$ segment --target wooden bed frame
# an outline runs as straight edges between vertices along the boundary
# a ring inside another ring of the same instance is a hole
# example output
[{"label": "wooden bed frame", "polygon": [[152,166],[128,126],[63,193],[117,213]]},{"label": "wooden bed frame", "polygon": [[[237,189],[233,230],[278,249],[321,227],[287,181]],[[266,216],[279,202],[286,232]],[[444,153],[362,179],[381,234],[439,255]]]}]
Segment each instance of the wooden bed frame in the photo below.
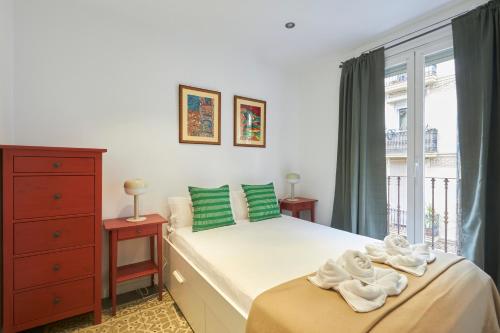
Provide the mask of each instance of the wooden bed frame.
[{"label": "wooden bed frame", "polygon": [[216,287],[207,279],[206,275],[195,267],[170,241],[167,236],[163,236],[164,246],[164,253],[163,257],[165,261],[163,265],[165,285],[192,328],[197,333],[245,333],[246,320],[245,315]]}]

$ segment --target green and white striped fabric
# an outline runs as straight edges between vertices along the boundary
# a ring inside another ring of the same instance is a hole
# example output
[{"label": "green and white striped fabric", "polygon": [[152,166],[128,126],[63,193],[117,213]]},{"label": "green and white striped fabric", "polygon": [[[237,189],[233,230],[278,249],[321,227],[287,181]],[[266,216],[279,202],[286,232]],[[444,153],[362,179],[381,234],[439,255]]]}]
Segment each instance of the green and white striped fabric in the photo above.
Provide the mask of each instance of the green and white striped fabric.
[{"label": "green and white striped fabric", "polygon": [[273,182],[265,185],[241,185],[245,193],[248,205],[250,222],[254,222],[281,216],[280,211],[274,189]]},{"label": "green and white striped fabric", "polygon": [[229,186],[225,185],[218,188],[211,189],[207,188],[189,187],[189,190],[193,207],[193,224],[192,228],[193,232],[231,225],[235,224],[230,203],[230,197]]}]

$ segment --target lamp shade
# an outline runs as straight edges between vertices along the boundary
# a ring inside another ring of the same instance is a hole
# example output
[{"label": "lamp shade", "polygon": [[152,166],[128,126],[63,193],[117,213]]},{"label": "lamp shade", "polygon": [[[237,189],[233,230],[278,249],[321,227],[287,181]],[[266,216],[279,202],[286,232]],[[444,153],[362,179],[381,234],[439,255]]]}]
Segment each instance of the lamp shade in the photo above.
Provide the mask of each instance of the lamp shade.
[{"label": "lamp shade", "polygon": [[146,182],[142,179],[132,179],[130,180],[126,180],[124,183],[124,189],[127,194],[132,195],[140,195],[145,193],[148,186]]},{"label": "lamp shade", "polygon": [[297,173],[288,173],[286,176],[286,181],[291,184],[295,184],[299,182],[300,180],[300,175]]}]

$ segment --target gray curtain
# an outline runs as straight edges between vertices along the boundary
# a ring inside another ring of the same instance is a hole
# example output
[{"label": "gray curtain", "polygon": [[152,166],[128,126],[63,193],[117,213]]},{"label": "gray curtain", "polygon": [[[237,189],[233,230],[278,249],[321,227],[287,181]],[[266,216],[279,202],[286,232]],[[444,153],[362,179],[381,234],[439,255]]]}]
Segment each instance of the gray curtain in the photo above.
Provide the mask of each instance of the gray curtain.
[{"label": "gray curtain", "polygon": [[387,234],[385,138],[384,49],[377,50],[345,62],[342,67],[340,88],[338,146],[334,204],[331,227],[340,229],[376,238],[381,239]]},{"label": "gray curtain", "polygon": [[461,202],[461,219],[459,226],[461,253],[489,273],[498,285],[500,274],[500,143],[500,1],[492,1],[452,21],[456,74],[458,113],[459,164],[461,183],[459,198]]}]

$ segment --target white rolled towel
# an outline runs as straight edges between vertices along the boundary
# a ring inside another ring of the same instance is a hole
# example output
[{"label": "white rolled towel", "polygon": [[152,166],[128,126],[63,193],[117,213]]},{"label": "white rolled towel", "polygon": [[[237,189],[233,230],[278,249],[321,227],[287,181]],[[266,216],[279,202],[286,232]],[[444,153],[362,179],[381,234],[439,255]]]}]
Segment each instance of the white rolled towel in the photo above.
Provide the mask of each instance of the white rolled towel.
[{"label": "white rolled towel", "polygon": [[365,248],[368,256],[372,262],[385,263],[386,263],[389,256],[387,252],[383,243],[372,243],[374,244],[369,244],[365,245]]},{"label": "white rolled towel", "polygon": [[392,269],[384,268],[374,267],[369,257],[360,251],[351,250],[347,250],[337,259],[337,263],[350,274],[352,278],[373,286],[377,286],[383,289],[388,296],[393,296],[398,295],[405,289],[408,284],[408,278]]},{"label": "white rolled towel", "polygon": [[335,263],[334,259],[328,259],[325,264],[320,267],[315,275],[308,277],[308,280],[317,286],[323,289],[333,289],[337,288],[340,283],[347,280],[351,279],[351,275],[341,267]]},{"label": "white rolled towel", "polygon": [[413,250],[411,245],[405,237],[400,235],[389,235],[384,238],[384,243],[387,254],[391,256],[400,255],[408,255],[412,254]]},{"label": "white rolled towel", "polygon": [[371,261],[369,257],[360,251],[352,250],[347,250],[338,258],[337,263],[351,275],[353,279],[358,279],[366,283],[373,282],[375,279],[375,275],[374,268]]},{"label": "white rolled towel", "polygon": [[380,287],[372,285],[364,285],[360,280],[348,280],[339,284],[338,291],[355,312],[369,312],[379,308],[385,304],[387,295]]},{"label": "white rolled towel", "polygon": [[375,310],[383,305],[387,296],[382,288],[374,285],[364,285],[361,281],[351,279],[351,275],[333,260],[329,258],[326,263],[320,267],[315,275],[308,277],[308,280],[316,286],[325,289],[332,289],[338,292],[351,307],[355,312],[367,312]]},{"label": "white rolled towel", "polygon": [[436,259],[435,254],[431,252],[428,244],[422,243],[411,245],[405,237],[401,235],[389,235],[384,238],[384,244],[388,255],[404,255],[402,256],[413,255],[422,256],[428,263],[432,263]]},{"label": "white rolled towel", "polygon": [[426,261],[429,264],[435,261],[436,257],[434,253],[432,252],[431,251],[429,245],[424,243],[422,243],[418,244],[412,245],[413,253],[417,255],[422,256]]},{"label": "white rolled towel", "polygon": [[406,277],[392,269],[387,269],[376,267],[374,267],[369,257],[360,251],[352,250],[347,250],[337,259],[337,264],[343,268],[353,279],[357,279],[366,284],[380,287],[385,291],[388,296],[398,295],[406,288],[408,281]]},{"label": "white rolled towel", "polygon": [[421,244],[411,245],[404,236],[398,235],[389,235],[384,238],[384,243],[379,243],[369,244],[365,246],[367,254],[371,261],[387,264],[397,269],[417,276],[421,276],[426,272],[427,264],[432,262],[436,259],[435,254],[431,252],[427,244]]},{"label": "white rolled towel", "polygon": [[408,280],[406,276],[392,269],[386,269],[375,267],[375,280],[373,284],[383,289],[385,293],[389,296],[394,296],[398,295],[406,288],[408,284]]},{"label": "white rolled towel", "polygon": [[416,276],[422,276],[425,272],[427,268],[427,263],[424,257],[410,254],[411,255],[397,255],[389,257],[387,263],[393,267],[400,270],[410,273]]}]

